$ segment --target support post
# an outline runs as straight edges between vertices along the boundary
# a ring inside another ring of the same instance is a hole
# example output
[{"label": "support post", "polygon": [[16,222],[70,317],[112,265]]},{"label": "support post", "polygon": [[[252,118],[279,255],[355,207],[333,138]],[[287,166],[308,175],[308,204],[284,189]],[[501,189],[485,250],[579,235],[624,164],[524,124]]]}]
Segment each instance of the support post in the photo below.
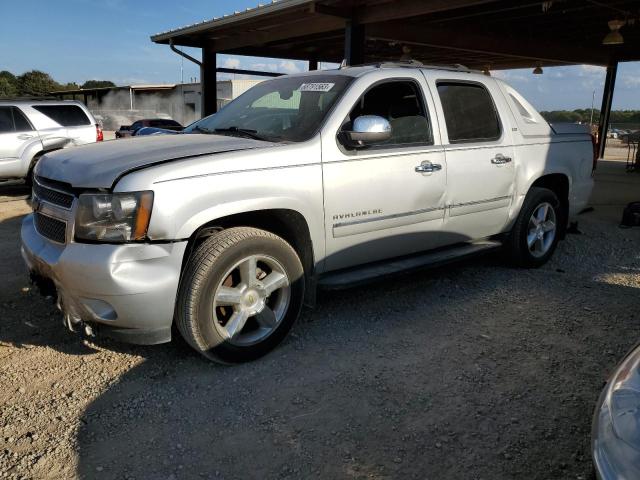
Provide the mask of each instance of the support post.
[{"label": "support post", "polygon": [[318,60],[315,58],[313,58],[309,60],[309,64],[308,69],[309,71],[313,71],[318,70]]},{"label": "support post", "polygon": [[347,20],[345,26],[345,51],[344,55],[347,65],[356,65],[364,63],[365,43],[365,26],[357,24],[354,20]]},{"label": "support post", "polygon": [[598,135],[598,157],[603,159],[606,145],[606,140],[609,124],[616,78],[618,65],[618,61],[614,59],[607,68],[606,77],[601,108]]},{"label": "support post", "polygon": [[203,46],[202,53],[201,78],[201,113],[203,117],[213,114],[217,112],[217,65],[216,52],[209,48]]}]

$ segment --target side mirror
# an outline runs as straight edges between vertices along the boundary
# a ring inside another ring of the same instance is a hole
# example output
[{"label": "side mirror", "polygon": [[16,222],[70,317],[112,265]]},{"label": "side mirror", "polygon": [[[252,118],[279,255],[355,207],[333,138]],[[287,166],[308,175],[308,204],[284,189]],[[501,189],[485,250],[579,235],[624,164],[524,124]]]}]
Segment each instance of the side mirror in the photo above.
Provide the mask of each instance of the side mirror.
[{"label": "side mirror", "polygon": [[392,130],[389,121],[382,117],[373,115],[365,115],[356,118],[353,123],[353,127],[351,131],[344,130],[340,133],[346,146],[357,148],[366,146],[377,143],[383,142],[391,138]]}]

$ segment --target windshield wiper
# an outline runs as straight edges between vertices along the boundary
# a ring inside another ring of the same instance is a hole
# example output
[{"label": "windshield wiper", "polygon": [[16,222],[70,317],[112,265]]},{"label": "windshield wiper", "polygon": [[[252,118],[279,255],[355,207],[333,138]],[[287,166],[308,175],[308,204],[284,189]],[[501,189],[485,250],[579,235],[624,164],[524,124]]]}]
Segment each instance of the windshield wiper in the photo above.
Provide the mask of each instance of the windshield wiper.
[{"label": "windshield wiper", "polygon": [[265,137],[258,135],[257,130],[248,129],[242,128],[236,126],[232,126],[227,128],[218,128],[214,129],[214,132],[224,134],[226,133],[237,134],[257,140],[267,141]]},{"label": "windshield wiper", "polygon": [[212,134],[215,132],[211,130],[204,127],[202,127],[198,125],[194,126],[196,127],[193,127],[192,131],[195,131],[206,134]]}]

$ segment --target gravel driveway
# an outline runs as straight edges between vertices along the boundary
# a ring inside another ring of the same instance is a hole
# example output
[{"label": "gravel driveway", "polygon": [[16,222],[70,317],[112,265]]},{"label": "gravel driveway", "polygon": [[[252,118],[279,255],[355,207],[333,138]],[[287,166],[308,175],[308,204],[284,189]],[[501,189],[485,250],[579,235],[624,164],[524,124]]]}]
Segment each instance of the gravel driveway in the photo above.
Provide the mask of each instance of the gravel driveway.
[{"label": "gravel driveway", "polygon": [[539,270],[516,270],[504,266],[498,258],[488,257],[436,270],[413,274],[348,291],[320,295],[317,310],[307,311],[282,346],[260,361],[232,368],[209,364],[179,341],[158,347],[132,347],[105,340],[84,342],[63,330],[57,311],[29,289],[18,252],[19,218],[28,210],[23,199],[0,203],[0,406],[0,478],[189,478],[261,479],[268,478],[571,479],[590,478],[589,436],[593,408],[607,374],[640,336],[638,289],[640,285],[639,229],[618,229],[619,207],[600,206],[580,219],[581,235],[572,235],[561,244],[552,262]]}]

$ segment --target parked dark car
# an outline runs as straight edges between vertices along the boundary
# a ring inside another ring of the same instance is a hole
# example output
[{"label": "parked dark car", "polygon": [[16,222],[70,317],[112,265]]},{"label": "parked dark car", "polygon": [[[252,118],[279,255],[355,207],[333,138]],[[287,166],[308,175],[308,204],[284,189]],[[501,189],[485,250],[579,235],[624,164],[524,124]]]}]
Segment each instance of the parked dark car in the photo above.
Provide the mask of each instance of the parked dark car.
[{"label": "parked dark car", "polygon": [[143,119],[135,122],[129,126],[122,126],[115,133],[116,138],[124,138],[136,135],[141,128],[149,127],[163,129],[173,131],[181,131],[184,127],[174,120],[168,119]]}]

